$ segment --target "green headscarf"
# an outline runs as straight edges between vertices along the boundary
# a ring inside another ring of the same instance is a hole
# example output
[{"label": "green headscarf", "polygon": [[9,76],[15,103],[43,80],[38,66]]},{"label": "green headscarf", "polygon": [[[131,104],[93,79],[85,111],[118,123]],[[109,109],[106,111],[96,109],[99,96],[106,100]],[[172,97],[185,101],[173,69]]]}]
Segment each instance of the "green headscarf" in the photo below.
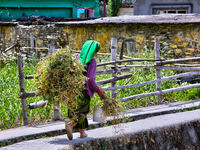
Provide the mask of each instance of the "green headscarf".
[{"label": "green headscarf", "polygon": [[80,61],[83,67],[85,68],[87,63],[90,63],[94,57],[94,54],[100,50],[100,46],[99,42],[93,40],[89,40],[85,42],[83,46],[82,50],[80,54]]}]

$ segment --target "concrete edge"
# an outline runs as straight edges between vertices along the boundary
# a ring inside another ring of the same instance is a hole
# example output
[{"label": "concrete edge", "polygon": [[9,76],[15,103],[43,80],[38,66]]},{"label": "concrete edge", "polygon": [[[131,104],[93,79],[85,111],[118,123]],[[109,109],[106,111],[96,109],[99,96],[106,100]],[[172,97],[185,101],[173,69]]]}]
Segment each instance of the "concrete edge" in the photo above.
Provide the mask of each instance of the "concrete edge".
[{"label": "concrete edge", "polygon": [[[134,121],[143,119],[155,116],[160,116],[160,115],[176,113],[185,111],[189,111],[194,110],[199,108],[199,106],[194,106],[193,104],[193,106],[182,108],[177,109],[177,108],[169,110],[157,112],[145,114],[133,115],[134,116],[127,115],[120,117],[122,118],[117,118],[115,121],[118,123],[123,123],[132,122]],[[57,130],[51,131],[43,132],[35,134],[25,135],[27,136],[21,136],[0,141],[0,147],[1,147],[24,141],[30,140],[43,138],[48,137],[52,137],[60,135],[66,134],[66,130],[64,129],[59,129],[61,130]],[[108,123],[95,123],[89,124],[89,127],[85,130],[88,130],[102,127],[106,126],[110,126],[113,125],[113,121],[111,117],[107,122]],[[78,132],[78,130],[74,130],[73,132]]]}]

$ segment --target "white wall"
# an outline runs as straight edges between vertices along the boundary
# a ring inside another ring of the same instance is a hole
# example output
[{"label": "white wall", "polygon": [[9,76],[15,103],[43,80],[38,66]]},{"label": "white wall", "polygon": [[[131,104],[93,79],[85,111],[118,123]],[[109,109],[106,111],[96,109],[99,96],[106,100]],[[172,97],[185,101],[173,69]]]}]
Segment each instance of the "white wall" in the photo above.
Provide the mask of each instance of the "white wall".
[{"label": "white wall", "polygon": [[134,11],[133,13],[133,8],[120,8],[119,15],[118,13],[119,16],[126,15],[133,15]]}]

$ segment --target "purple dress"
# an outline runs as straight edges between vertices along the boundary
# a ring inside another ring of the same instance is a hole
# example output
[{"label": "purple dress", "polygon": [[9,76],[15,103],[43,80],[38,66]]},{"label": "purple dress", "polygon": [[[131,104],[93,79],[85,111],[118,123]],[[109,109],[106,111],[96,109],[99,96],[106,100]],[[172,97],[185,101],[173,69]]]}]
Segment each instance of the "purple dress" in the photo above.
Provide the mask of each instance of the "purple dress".
[{"label": "purple dress", "polygon": [[88,78],[90,79],[86,82],[87,91],[87,94],[92,98],[94,94],[99,88],[96,83],[95,81],[96,69],[97,63],[95,59],[93,57],[93,59],[89,64],[88,63],[86,68],[87,72],[83,72],[83,75],[87,77]]},{"label": "purple dress", "polygon": [[[95,80],[96,71],[97,63],[95,59],[93,58],[91,62],[88,64],[87,63],[86,72],[82,72],[84,73],[82,74],[88,78],[90,79],[88,81],[87,79],[86,85],[87,91],[86,89],[87,94],[91,97],[89,98],[92,98],[94,94],[98,89],[99,91],[99,88],[96,83]],[[78,60],[80,60],[80,54],[75,54]]]}]

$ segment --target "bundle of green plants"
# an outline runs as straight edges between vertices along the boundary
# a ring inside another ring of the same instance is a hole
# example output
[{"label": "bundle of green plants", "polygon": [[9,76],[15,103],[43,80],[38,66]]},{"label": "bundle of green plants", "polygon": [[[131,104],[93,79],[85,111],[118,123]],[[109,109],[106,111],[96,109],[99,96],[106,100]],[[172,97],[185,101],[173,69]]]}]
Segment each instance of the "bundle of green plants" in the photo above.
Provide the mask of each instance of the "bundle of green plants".
[{"label": "bundle of green plants", "polygon": [[121,104],[118,100],[114,98],[110,98],[109,96],[105,94],[102,100],[103,100],[102,108],[103,112],[106,116],[112,116],[110,115],[115,116],[119,116],[119,115],[123,110],[123,108]]},{"label": "bundle of green plants", "polygon": [[61,49],[63,50],[58,50],[56,53],[52,54],[44,59],[45,60],[40,61],[38,65],[38,69],[36,75],[36,82],[38,89],[37,94],[42,96],[44,99],[48,100],[49,105],[50,104],[54,104],[65,102],[65,103],[71,110],[76,109],[79,99],[78,97],[81,96],[82,91],[84,88],[85,81],[86,79],[83,75],[82,73],[84,70],[80,63],[77,59],[75,55],[72,55],[68,49]]}]

